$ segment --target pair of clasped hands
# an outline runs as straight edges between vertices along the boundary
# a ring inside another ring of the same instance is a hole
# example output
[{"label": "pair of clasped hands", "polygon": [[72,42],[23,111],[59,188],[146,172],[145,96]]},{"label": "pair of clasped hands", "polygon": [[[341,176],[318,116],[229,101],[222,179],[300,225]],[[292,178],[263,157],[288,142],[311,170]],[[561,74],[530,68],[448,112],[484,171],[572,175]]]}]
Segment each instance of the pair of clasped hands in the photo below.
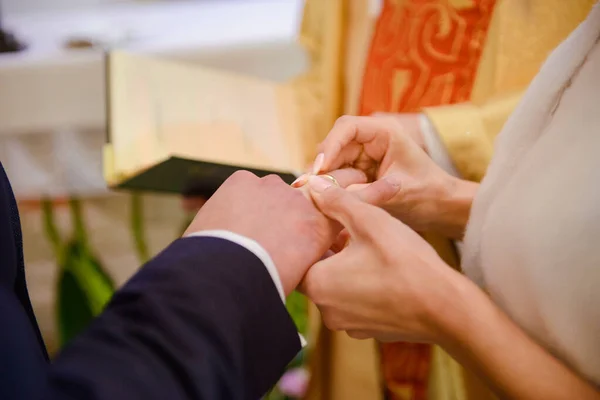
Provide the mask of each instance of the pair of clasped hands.
[{"label": "pair of clasped hands", "polygon": [[341,117],[318,148],[318,155],[308,174],[302,175],[291,187],[276,176],[259,178],[246,171],[237,172],[228,179],[200,210],[187,232],[220,229],[231,231],[253,239],[266,249],[276,265],[286,294],[297,288],[307,295],[319,308],[326,327],[335,330],[342,330],[356,338],[375,338],[382,341],[415,341],[436,342],[443,328],[437,309],[447,301],[444,297],[444,284],[460,275],[445,264],[417,232],[438,230],[451,236],[461,236],[440,224],[440,203],[451,196],[456,180],[436,165],[401,120],[391,117]]}]

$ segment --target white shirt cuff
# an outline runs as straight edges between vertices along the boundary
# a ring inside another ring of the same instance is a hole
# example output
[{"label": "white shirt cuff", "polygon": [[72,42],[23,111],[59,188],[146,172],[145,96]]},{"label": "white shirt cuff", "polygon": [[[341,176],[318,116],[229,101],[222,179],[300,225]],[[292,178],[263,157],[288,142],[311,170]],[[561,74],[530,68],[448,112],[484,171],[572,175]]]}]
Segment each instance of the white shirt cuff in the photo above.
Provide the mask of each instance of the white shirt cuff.
[{"label": "white shirt cuff", "polygon": [[420,116],[420,129],[422,133],[426,148],[432,160],[448,173],[456,177],[461,177],[453,162],[444,144],[441,140],[435,128],[426,115],[422,114]]},{"label": "white shirt cuff", "polygon": [[[433,161],[449,174],[456,177],[460,177],[460,174],[456,168],[445,146],[441,140],[435,128],[426,115],[422,114],[420,116],[420,127],[427,151]],[[461,255],[463,246],[461,241],[454,241],[459,255]]]},{"label": "white shirt cuff", "polygon": [[[222,230],[208,230],[191,233],[185,237],[212,237],[219,238],[233,242],[245,248],[259,258],[267,270],[278,292],[283,303],[285,304],[286,299],[281,280],[275,265],[272,259],[266,250],[257,242],[249,238],[230,231]],[[306,347],[306,339],[301,335],[299,335],[302,347]]]}]

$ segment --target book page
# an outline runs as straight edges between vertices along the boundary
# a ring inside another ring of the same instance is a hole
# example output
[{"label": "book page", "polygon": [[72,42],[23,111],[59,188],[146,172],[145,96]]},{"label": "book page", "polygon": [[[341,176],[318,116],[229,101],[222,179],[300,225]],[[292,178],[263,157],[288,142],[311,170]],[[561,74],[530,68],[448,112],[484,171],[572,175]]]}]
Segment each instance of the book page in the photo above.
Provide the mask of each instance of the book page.
[{"label": "book page", "polygon": [[304,161],[293,95],[286,87],[275,83],[199,67],[121,52],[113,52],[109,58],[109,119],[114,169],[126,175],[142,170],[170,156],[177,156],[211,162],[277,171],[288,172],[302,169]]}]

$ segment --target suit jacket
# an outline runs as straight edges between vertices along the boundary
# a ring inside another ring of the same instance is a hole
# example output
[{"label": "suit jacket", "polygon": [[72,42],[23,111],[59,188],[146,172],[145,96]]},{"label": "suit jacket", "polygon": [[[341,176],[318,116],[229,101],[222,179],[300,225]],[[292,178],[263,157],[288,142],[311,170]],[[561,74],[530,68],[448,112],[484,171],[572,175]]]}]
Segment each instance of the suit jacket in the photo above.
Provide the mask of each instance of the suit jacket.
[{"label": "suit jacket", "polygon": [[49,363],[42,338],[30,303],[25,281],[20,224],[16,203],[6,175],[0,166],[0,399],[228,399],[259,399],[277,380],[287,364],[300,349],[300,341],[294,325],[283,304],[271,277],[263,264],[252,252],[237,244],[220,238],[200,237],[179,239],[141,269],[113,298],[102,313],[86,331],[65,348],[53,362]]}]

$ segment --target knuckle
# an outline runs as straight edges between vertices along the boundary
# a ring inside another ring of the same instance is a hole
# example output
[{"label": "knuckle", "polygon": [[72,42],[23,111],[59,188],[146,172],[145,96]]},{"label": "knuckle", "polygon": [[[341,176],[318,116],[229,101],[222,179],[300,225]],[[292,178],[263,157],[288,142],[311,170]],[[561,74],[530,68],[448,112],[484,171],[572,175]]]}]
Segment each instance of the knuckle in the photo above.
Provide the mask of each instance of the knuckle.
[{"label": "knuckle", "polygon": [[349,337],[355,339],[361,339],[360,335],[357,331],[353,331],[351,330],[346,332]]},{"label": "knuckle", "polygon": [[253,179],[257,178],[254,174],[246,170],[237,170],[230,176],[228,180],[235,182],[251,181]]},{"label": "knuckle", "polygon": [[306,296],[310,298],[313,303],[318,306],[321,304],[320,292],[319,287],[319,281],[312,269],[309,269],[304,279],[304,289]]},{"label": "knuckle", "polygon": [[317,271],[313,271],[314,267],[308,270],[308,271],[304,280],[304,286],[307,296],[318,306],[323,305],[323,292],[322,288],[321,281],[318,277]]},{"label": "knuckle", "polygon": [[351,167],[347,167],[332,171],[328,174],[332,176],[340,183],[341,187],[346,188],[351,185],[358,184],[363,184],[367,182],[367,177],[364,171],[356,168]]},{"label": "knuckle", "polygon": [[323,322],[327,328],[333,331],[339,331],[343,330],[343,324],[342,319],[334,312],[328,311],[323,313],[322,312],[322,316]]},{"label": "knuckle", "polygon": [[350,330],[346,332],[348,336],[354,339],[359,340],[364,340],[369,338],[369,335],[361,331],[355,330]]},{"label": "knuckle", "polygon": [[395,117],[392,114],[383,112],[377,112],[373,114],[372,113],[371,117],[377,119],[377,121],[381,123],[386,121],[390,121],[394,120]]},{"label": "knuckle", "polygon": [[337,208],[343,205],[345,198],[345,192],[340,189],[331,187],[333,188],[325,191],[323,195],[326,205],[328,205]]},{"label": "knuckle", "polygon": [[396,124],[398,120],[397,115],[392,113],[384,112],[375,112],[368,117],[375,121],[380,125],[378,126],[388,126]]},{"label": "knuckle", "polygon": [[391,114],[385,114],[385,113],[377,116],[371,117],[376,125],[378,130],[385,136],[393,136],[403,130],[403,126],[395,115]]},{"label": "knuckle", "polygon": [[325,286],[328,280],[327,276],[324,276],[322,272],[324,270],[318,266],[313,266],[315,267],[310,268],[306,275],[304,282],[304,287],[307,295],[315,305],[319,307],[323,307],[326,302],[326,297],[327,289]]},{"label": "knuckle", "polygon": [[348,115],[345,115],[338,117],[335,123],[335,126],[340,127],[350,127],[355,125],[356,119],[358,117]]},{"label": "knuckle", "polygon": [[268,184],[277,184],[284,183],[281,177],[275,174],[269,174],[262,178],[263,182],[264,182]]}]

